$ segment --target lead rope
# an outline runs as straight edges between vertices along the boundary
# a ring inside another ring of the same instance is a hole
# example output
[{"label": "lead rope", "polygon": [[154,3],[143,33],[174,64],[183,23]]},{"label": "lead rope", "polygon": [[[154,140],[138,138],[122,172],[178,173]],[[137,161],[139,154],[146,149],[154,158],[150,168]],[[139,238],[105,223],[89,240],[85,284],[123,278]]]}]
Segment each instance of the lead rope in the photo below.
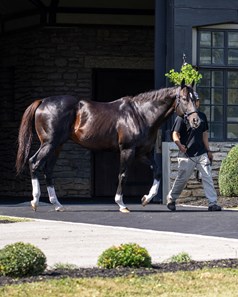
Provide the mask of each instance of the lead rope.
[{"label": "lead rope", "polygon": [[[194,129],[191,128],[191,130],[189,136],[185,145],[186,148],[189,148],[187,147],[193,136]],[[194,160],[185,152],[185,154],[187,157],[188,158],[197,165],[199,162],[198,162]]]},{"label": "lead rope", "polygon": [[[195,177],[198,182],[201,182],[201,179],[199,177],[199,170],[197,168],[197,164],[200,163],[194,160],[186,153],[185,154],[187,157],[188,158],[193,162],[194,162],[196,167],[195,172]],[[192,129],[189,136],[185,146],[186,146],[187,149],[187,146],[192,138],[192,135],[194,131],[194,129]]]}]

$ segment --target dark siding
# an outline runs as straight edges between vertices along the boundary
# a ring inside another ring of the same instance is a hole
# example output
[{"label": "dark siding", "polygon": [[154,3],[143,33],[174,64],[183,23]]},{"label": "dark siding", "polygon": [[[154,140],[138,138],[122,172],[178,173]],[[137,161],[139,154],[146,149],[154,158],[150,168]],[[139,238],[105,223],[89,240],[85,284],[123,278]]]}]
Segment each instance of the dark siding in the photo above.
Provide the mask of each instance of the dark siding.
[{"label": "dark siding", "polygon": [[[234,0],[208,0],[210,1],[204,0],[200,1],[194,0],[175,0],[168,2],[168,15],[170,19],[167,29],[167,56],[168,58],[167,69],[175,68],[178,69],[181,67],[182,55],[185,51],[187,57],[187,61],[191,63],[192,55],[192,28],[194,27],[203,26],[226,23],[238,23],[238,1]],[[172,46],[174,41],[174,46]]]}]

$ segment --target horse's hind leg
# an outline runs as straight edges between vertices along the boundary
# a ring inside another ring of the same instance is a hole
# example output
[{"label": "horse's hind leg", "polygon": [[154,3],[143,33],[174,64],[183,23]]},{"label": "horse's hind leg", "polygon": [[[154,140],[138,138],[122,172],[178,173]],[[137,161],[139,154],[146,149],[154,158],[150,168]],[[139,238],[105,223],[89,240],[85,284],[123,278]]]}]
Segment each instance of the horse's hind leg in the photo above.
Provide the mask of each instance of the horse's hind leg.
[{"label": "horse's hind leg", "polygon": [[35,176],[31,178],[32,186],[32,192],[33,200],[31,201],[31,205],[33,210],[36,211],[37,207],[39,203],[39,199],[41,194],[39,181],[38,177]]},{"label": "horse's hind leg", "polygon": [[29,165],[31,177],[32,188],[32,192],[33,200],[31,201],[31,205],[33,210],[36,211],[36,210],[38,206],[41,193],[39,180],[38,173],[38,167],[40,163],[38,159],[38,156],[41,150],[41,147],[29,160]]},{"label": "horse's hind leg", "polygon": [[121,149],[120,160],[120,166],[119,179],[117,191],[115,197],[115,201],[118,205],[121,212],[126,213],[130,212],[128,208],[126,206],[123,201],[123,190],[127,179],[128,171],[128,167],[134,157],[134,150],[132,149],[126,149],[122,150]]},{"label": "horse's hind leg", "polygon": [[49,155],[52,151],[52,146],[49,144],[45,143],[43,144],[42,144],[38,151],[29,159],[29,165],[31,177],[32,187],[32,193],[33,199],[31,202],[31,206],[35,212],[38,206],[41,193],[40,189],[39,176],[39,171],[45,166],[47,159]]},{"label": "horse's hind leg", "polygon": [[60,149],[57,149],[48,159],[45,165],[44,171],[47,189],[48,194],[50,202],[55,206],[55,210],[58,211],[63,211],[64,209],[63,207],[58,200],[55,190],[52,177],[53,169],[57,159],[60,152]]}]

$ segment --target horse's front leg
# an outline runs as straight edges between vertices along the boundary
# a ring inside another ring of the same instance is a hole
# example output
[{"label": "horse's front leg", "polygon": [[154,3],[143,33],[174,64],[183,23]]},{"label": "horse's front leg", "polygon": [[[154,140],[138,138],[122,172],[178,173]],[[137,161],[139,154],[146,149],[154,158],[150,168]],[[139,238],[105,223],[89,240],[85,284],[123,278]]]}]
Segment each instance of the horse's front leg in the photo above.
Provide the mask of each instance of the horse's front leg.
[{"label": "horse's front leg", "polygon": [[150,189],[148,194],[143,196],[141,200],[142,204],[142,206],[145,206],[150,203],[150,202],[158,193],[160,185],[162,173],[161,170],[162,169],[161,162],[160,163],[161,158],[158,158],[159,164],[156,163],[154,159],[154,156],[152,156],[152,158],[150,161],[150,166],[153,171],[153,174],[154,178],[153,183]]},{"label": "horse's front leg", "polygon": [[127,178],[128,172],[128,167],[130,164],[134,156],[134,150],[132,149],[122,149],[120,155],[120,169],[119,176],[118,185],[115,197],[115,202],[118,204],[120,212],[125,213],[131,212],[130,211],[126,206],[123,201],[123,192]]},{"label": "horse's front leg", "polygon": [[153,183],[152,187],[151,187],[148,195],[144,195],[141,200],[142,204],[142,206],[145,206],[150,203],[150,202],[158,193],[159,188],[160,184],[160,180],[155,178],[154,179]]}]

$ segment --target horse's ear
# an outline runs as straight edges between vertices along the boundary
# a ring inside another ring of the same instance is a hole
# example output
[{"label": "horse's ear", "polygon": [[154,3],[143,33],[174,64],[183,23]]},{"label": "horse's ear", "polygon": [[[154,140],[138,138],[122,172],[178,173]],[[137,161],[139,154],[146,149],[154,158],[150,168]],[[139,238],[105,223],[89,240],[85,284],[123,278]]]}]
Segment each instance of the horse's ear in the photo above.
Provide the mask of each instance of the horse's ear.
[{"label": "horse's ear", "polygon": [[184,77],[181,83],[181,88],[182,90],[185,86],[185,80]]},{"label": "horse's ear", "polygon": [[193,80],[191,85],[192,87],[193,88],[195,84],[195,80]]}]

